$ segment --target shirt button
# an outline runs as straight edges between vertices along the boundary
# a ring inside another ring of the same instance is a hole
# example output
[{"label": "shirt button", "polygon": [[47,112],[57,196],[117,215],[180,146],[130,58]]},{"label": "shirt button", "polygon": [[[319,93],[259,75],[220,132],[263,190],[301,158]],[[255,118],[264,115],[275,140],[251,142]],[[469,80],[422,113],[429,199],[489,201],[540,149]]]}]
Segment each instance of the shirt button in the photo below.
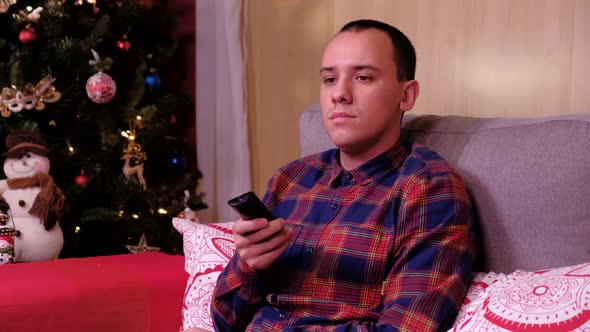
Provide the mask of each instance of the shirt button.
[{"label": "shirt button", "polygon": [[334,210],[338,207],[337,206],[336,203],[331,203],[330,206],[331,209]]},{"label": "shirt button", "polygon": [[346,174],[345,178],[349,181],[352,181],[353,179],[353,175],[351,174]]},{"label": "shirt button", "polygon": [[280,312],[279,317],[282,319],[286,318],[286,314],[285,313],[281,313]]},{"label": "shirt button", "polygon": [[273,309],[276,313],[277,312],[280,310],[278,307],[273,307]]},{"label": "shirt button", "polygon": [[313,248],[307,248],[306,251],[307,254],[309,255],[313,254],[314,251]]}]

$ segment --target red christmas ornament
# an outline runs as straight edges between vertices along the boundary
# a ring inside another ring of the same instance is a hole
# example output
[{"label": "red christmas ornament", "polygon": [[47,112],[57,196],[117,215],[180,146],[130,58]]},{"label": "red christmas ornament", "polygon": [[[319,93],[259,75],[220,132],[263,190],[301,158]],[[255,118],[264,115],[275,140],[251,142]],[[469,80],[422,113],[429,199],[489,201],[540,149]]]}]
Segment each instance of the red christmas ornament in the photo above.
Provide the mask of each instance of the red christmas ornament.
[{"label": "red christmas ornament", "polygon": [[26,28],[19,33],[19,39],[23,44],[27,44],[36,40],[37,36],[35,29],[29,26],[26,27]]},{"label": "red christmas ornament", "polygon": [[85,175],[78,175],[75,179],[75,183],[79,185],[84,185],[86,184],[88,179],[87,178]]},{"label": "red christmas ornament", "polygon": [[101,104],[107,103],[112,100],[115,95],[117,89],[115,81],[107,74],[102,72],[98,72],[89,78],[86,83],[86,88],[87,94],[90,99],[96,103]]},{"label": "red christmas ornament", "polygon": [[75,183],[79,185],[86,185],[88,181],[88,177],[84,174],[84,171],[80,171],[82,172],[77,176],[75,178]]},{"label": "red christmas ornament", "polygon": [[127,37],[128,36],[124,35],[122,40],[119,40],[117,43],[117,47],[123,51],[127,51],[130,49],[131,45],[131,44],[127,38]]}]

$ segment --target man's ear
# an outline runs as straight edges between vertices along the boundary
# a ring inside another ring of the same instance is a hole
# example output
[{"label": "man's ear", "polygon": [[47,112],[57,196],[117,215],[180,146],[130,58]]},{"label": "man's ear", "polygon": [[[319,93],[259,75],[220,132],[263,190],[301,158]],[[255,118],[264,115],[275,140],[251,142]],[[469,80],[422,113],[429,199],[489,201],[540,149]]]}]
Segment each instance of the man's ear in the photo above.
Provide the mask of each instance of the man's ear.
[{"label": "man's ear", "polygon": [[419,84],[417,80],[411,80],[403,83],[403,94],[402,99],[400,103],[400,109],[404,112],[409,111],[413,108],[419,94],[420,89]]}]

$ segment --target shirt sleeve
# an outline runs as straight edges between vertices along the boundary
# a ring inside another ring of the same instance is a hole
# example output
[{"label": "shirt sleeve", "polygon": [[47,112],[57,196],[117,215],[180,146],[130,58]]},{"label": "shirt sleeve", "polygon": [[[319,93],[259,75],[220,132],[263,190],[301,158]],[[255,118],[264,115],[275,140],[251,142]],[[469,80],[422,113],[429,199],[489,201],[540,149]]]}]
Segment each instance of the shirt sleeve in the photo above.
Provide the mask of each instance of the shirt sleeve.
[{"label": "shirt sleeve", "polygon": [[216,331],[243,331],[250,322],[260,306],[263,299],[261,280],[263,279],[262,272],[256,271],[249,267],[246,263],[239,259],[237,250],[234,255],[218,278],[212,299],[211,306],[212,320]]},{"label": "shirt sleeve", "polygon": [[398,212],[398,223],[394,253],[394,263],[383,284],[384,305],[377,322],[350,321],[345,324],[328,327],[310,326],[306,331],[333,331],[337,332],[358,331],[446,331],[451,327],[467,292],[471,280],[474,252],[473,211],[472,204],[461,179],[455,172],[421,179],[416,177],[410,181]]}]

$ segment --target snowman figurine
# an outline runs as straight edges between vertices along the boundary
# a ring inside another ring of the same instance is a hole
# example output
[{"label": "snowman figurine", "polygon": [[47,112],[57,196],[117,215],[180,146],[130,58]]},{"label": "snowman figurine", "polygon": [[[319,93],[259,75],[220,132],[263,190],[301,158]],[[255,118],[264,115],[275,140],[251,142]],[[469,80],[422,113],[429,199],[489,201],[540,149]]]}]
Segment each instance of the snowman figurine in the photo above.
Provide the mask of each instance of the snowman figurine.
[{"label": "snowman figurine", "polygon": [[2,197],[8,204],[10,217],[12,218],[17,235],[14,242],[15,262],[25,262],[57,259],[64,245],[64,237],[58,221],[62,217],[64,204],[64,196],[49,174],[50,164],[47,145],[44,137],[40,132],[30,131],[17,131],[8,135],[6,139],[6,151],[3,169],[7,178],[0,181],[0,193]]}]

